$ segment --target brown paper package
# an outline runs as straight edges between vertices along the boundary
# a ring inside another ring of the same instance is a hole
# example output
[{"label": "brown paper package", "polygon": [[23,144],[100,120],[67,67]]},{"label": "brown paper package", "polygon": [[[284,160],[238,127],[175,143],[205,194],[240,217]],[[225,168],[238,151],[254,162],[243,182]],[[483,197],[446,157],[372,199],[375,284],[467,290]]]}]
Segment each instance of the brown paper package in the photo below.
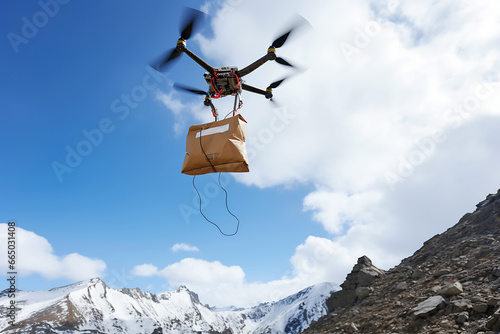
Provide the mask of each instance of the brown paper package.
[{"label": "brown paper package", "polygon": [[186,154],[181,172],[188,175],[199,175],[217,172],[249,172],[248,159],[245,142],[247,123],[243,117],[239,115],[219,121],[203,124],[190,126],[186,141]]}]

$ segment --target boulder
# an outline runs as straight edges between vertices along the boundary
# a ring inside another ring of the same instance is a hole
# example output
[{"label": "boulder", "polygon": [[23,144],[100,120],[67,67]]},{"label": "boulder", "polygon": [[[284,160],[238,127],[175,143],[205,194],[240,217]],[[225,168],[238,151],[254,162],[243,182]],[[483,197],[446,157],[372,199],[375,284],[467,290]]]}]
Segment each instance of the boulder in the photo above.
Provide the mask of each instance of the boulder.
[{"label": "boulder", "polygon": [[407,289],[408,289],[408,284],[405,282],[400,282],[396,285],[395,290],[398,291],[403,291]]},{"label": "boulder", "polygon": [[450,302],[450,304],[452,307],[452,312],[457,313],[455,312],[466,311],[472,309],[472,305],[470,301],[465,299],[457,299],[459,300],[454,300]]},{"label": "boulder", "polygon": [[373,288],[371,287],[359,287],[355,289],[356,295],[360,300],[362,300],[366,298],[373,292]]},{"label": "boulder", "polygon": [[356,303],[356,302],[365,298],[373,291],[373,288],[368,288],[378,276],[384,275],[384,271],[374,266],[369,258],[365,256],[361,256],[353,267],[352,271],[347,276],[345,281],[340,285],[343,290],[333,293],[331,296],[326,302],[329,312],[350,306]]},{"label": "boulder", "polygon": [[413,269],[411,276],[412,279],[419,279],[425,276],[425,272],[419,268],[418,268],[414,270]]},{"label": "boulder", "polygon": [[443,297],[441,296],[434,296],[429,298],[422,302],[414,308],[412,310],[415,315],[419,317],[426,317],[433,313],[444,306],[446,303]]},{"label": "boulder", "polygon": [[486,313],[488,309],[488,304],[486,303],[480,302],[478,303],[474,303],[472,306],[473,310],[478,313]]},{"label": "boulder", "polygon": [[461,283],[457,281],[457,282],[452,283],[445,286],[441,289],[438,292],[439,295],[449,297],[457,295],[462,293],[463,292],[463,288]]},{"label": "boulder", "polygon": [[359,271],[358,276],[358,282],[360,286],[365,286],[363,287],[369,286],[372,284],[375,279],[376,278],[380,276],[380,272],[371,268],[364,268]]}]

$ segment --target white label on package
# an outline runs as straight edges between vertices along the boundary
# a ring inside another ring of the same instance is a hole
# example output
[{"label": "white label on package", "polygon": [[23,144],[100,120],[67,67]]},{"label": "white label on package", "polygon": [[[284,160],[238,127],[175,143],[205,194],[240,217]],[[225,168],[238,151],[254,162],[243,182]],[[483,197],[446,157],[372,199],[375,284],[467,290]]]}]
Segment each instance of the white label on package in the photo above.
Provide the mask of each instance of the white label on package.
[{"label": "white label on package", "polygon": [[205,136],[214,134],[221,133],[225,132],[229,130],[229,124],[227,124],[225,125],[219,126],[200,131],[199,133],[198,131],[195,137],[195,138],[199,138],[201,132],[201,136]]}]

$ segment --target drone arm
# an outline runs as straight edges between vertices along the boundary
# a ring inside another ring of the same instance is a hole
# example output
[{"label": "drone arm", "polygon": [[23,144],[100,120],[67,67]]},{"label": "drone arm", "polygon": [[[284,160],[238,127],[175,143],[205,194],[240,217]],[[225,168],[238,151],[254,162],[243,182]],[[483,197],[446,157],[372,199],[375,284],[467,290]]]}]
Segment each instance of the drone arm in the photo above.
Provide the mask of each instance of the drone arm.
[{"label": "drone arm", "polygon": [[182,38],[178,41],[176,49],[180,52],[184,52],[185,53],[197,63],[207,71],[207,72],[212,73],[214,72],[214,68],[207,63],[197,55],[191,51],[186,47],[186,42]]},{"label": "drone arm", "polygon": [[272,51],[268,51],[268,53],[262,57],[246,67],[240,70],[235,73],[240,77],[242,77],[252,72],[267,62],[267,61],[276,59],[276,54]]},{"label": "drone arm", "polygon": [[[267,98],[269,98],[270,92],[268,92],[264,90],[248,85],[244,83],[242,85],[242,89],[248,91],[258,94],[263,95]],[[272,98],[272,94],[271,92],[271,96]]]},{"label": "drone arm", "polygon": [[214,70],[215,69],[198,56],[188,49],[187,48],[183,51],[191,58],[208,72],[213,74]]}]

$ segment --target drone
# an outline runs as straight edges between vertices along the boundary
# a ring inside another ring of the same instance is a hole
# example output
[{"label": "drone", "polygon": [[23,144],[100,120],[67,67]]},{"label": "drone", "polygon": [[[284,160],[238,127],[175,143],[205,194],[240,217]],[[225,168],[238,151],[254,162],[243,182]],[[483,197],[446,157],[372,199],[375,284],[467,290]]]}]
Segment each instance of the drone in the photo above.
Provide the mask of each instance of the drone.
[{"label": "drone", "polygon": [[268,49],[266,54],[249,65],[241,69],[235,66],[214,67],[210,65],[195,53],[188,49],[186,42],[191,36],[194,29],[205,14],[192,8],[188,8],[189,13],[186,17],[185,22],[180,28],[180,38],[178,39],[176,47],[170,50],[163,56],[159,62],[150,66],[161,72],[170,65],[172,61],[184,53],[206,70],[203,77],[208,85],[208,91],[201,90],[185,86],[181,84],[175,83],[174,88],[196,94],[205,96],[204,105],[211,107],[213,116],[218,120],[218,114],[212,100],[228,96],[235,96],[233,114],[242,107],[241,94],[243,90],[262,95],[267,99],[272,101],[273,95],[272,90],[280,85],[286,78],[271,83],[265,90],[251,86],[245,83],[242,78],[251,73],[269,61],[275,61],[283,66],[294,67],[288,61],[276,55],[276,49],[282,47],[294,29],[293,28],[275,40]]}]

